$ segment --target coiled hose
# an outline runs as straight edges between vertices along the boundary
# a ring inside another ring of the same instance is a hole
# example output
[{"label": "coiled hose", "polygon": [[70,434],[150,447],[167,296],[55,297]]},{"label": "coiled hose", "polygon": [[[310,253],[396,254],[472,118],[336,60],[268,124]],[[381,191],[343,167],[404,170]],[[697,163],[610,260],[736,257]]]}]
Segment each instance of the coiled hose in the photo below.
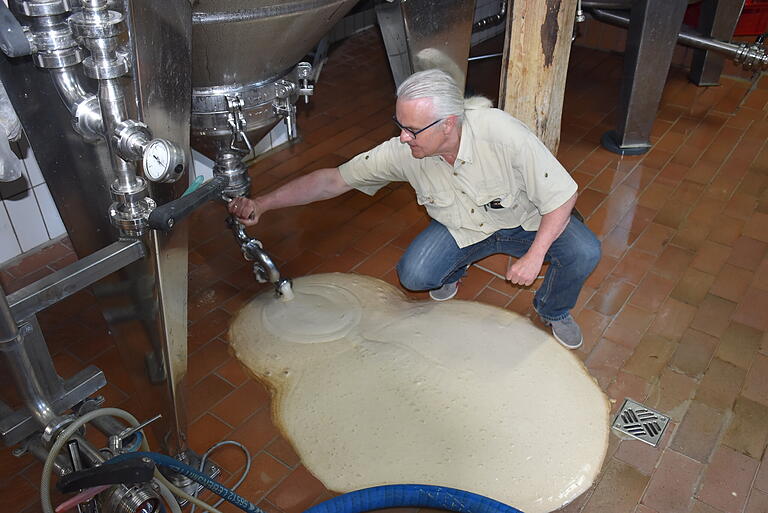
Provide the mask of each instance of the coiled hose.
[{"label": "coiled hose", "polygon": [[[303,513],[361,513],[376,509],[399,507],[427,507],[462,513],[523,513],[514,508],[492,499],[466,491],[430,485],[405,484],[380,486],[351,492],[331,499],[308,509]],[[260,508],[196,469],[166,455],[149,452],[138,452],[120,455],[108,461],[113,464],[128,459],[145,457],[151,459],[155,464],[172,470],[186,476],[202,485],[247,513],[265,513]]]},{"label": "coiled hose", "polygon": [[230,489],[217,482],[198,470],[174,458],[163,454],[151,452],[133,452],[119,455],[107,461],[107,463],[116,463],[131,459],[147,457],[157,465],[168,469],[183,475],[202,485],[225,500],[231,503],[242,510],[251,513],[264,513],[264,511]]},{"label": "coiled hose", "polygon": [[[408,484],[409,485],[390,485],[375,487],[348,493],[334,498],[308,509],[304,513],[362,513],[370,510],[397,507],[427,507],[463,513],[523,513],[518,510],[495,500],[469,492],[440,486]],[[134,452],[117,456],[108,461],[113,464],[128,459],[146,457],[159,466],[165,467],[186,476],[202,485],[242,510],[251,513],[264,513],[264,511],[231,490],[194,468],[166,455],[150,452]],[[78,427],[98,416],[109,415],[124,419],[134,426],[138,425],[138,421],[130,414],[119,409],[108,408],[88,413],[71,425],[58,437],[44,466],[41,482],[41,504],[45,513],[53,513],[48,488],[53,462],[60,449]],[[176,489],[179,494],[203,507],[205,511],[217,512],[218,510]],[[170,495],[163,487],[176,488],[156,471],[156,477],[163,485],[162,495],[167,501]],[[141,444],[147,449],[146,439]],[[178,504],[168,502],[172,507]]]},{"label": "coiled hose", "polygon": [[[50,495],[50,480],[55,459],[65,444],[80,427],[96,418],[103,416],[111,416],[125,420],[133,427],[138,427],[139,423],[135,417],[126,411],[115,408],[104,408],[92,411],[76,419],[59,434],[52,446],[44,465],[41,477],[40,492],[41,510],[45,513],[54,513]],[[156,470],[154,479],[161,484],[161,494],[164,486],[175,495],[182,497],[211,513],[222,513],[218,510],[177,488]],[[140,443],[145,450],[149,448],[145,436]]]}]

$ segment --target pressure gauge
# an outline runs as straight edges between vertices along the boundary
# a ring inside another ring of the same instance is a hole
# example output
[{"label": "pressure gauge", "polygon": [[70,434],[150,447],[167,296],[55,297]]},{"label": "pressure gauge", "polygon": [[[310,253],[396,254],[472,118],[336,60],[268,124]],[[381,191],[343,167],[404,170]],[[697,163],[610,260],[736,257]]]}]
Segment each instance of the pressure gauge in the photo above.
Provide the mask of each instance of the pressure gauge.
[{"label": "pressure gauge", "polygon": [[143,164],[146,178],[154,182],[174,182],[183,174],[185,167],[185,155],[183,150],[177,145],[172,142],[162,139],[154,139],[148,143],[144,150],[143,159]]}]

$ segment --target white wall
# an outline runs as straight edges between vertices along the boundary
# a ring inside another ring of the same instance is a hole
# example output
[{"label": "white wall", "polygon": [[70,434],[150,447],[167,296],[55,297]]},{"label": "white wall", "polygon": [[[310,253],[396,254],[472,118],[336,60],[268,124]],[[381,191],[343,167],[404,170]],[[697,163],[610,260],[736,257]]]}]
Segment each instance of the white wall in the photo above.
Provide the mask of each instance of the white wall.
[{"label": "white wall", "polygon": [[11,148],[19,155],[23,156],[24,170],[22,177],[12,182],[0,182],[0,264],[66,233],[66,231],[33,153],[24,139],[18,143],[11,143]]}]

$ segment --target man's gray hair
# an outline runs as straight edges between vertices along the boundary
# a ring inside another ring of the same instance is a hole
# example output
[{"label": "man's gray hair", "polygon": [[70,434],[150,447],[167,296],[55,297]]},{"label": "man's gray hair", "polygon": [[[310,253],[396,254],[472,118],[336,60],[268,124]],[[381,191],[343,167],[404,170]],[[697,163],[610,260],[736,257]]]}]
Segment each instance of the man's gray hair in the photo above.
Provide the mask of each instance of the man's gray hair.
[{"label": "man's gray hair", "polygon": [[405,100],[413,100],[425,98],[431,99],[435,115],[440,118],[451,116],[463,117],[464,105],[463,94],[454,79],[447,73],[438,69],[430,69],[415,73],[406,79],[397,89],[397,98]]},{"label": "man's gray hair", "polygon": [[487,108],[492,106],[491,101],[481,97],[473,97],[465,100],[462,92],[453,78],[447,73],[438,69],[430,69],[412,74],[397,89],[397,98],[405,100],[413,100],[425,98],[431,99],[435,115],[439,118],[445,118],[449,116],[456,116],[462,121],[465,109]]}]

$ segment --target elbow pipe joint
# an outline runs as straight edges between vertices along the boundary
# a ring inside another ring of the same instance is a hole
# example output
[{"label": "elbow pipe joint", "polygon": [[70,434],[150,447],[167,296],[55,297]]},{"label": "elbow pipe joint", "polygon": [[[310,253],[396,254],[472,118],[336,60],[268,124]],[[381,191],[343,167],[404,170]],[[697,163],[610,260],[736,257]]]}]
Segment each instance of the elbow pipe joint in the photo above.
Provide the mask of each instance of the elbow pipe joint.
[{"label": "elbow pipe joint", "polygon": [[67,108],[73,116],[72,123],[74,130],[90,143],[98,140],[104,132],[101,110],[99,100],[95,94],[87,91],[73,65],[49,70],[59,95]]}]

